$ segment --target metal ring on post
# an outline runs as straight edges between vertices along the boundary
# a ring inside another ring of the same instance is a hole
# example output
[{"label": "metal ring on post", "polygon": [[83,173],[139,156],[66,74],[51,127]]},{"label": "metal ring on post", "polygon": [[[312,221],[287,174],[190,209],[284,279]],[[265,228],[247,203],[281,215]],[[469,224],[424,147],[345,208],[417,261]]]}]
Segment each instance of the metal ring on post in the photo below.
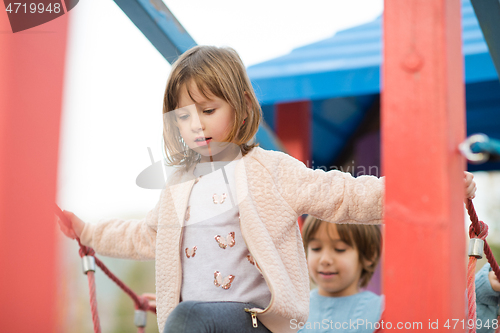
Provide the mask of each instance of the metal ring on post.
[{"label": "metal ring on post", "polygon": [[135,310],[134,321],[135,326],[138,327],[145,327],[146,325],[147,319],[147,315],[146,311],[140,310]]},{"label": "metal ring on post", "polygon": [[82,267],[84,274],[87,274],[88,271],[92,271],[95,272],[96,270],[95,258],[92,256],[83,256],[82,259]]},{"label": "metal ring on post", "polygon": [[471,149],[472,145],[479,142],[488,142],[489,138],[484,134],[476,134],[469,137],[463,142],[459,144],[459,149],[462,154],[468,160],[472,163],[477,164],[486,162],[489,158],[489,153],[473,153]]},{"label": "metal ring on post", "polygon": [[484,242],[482,239],[476,238],[472,238],[469,243],[469,247],[468,256],[473,256],[479,259],[483,257],[484,247]]}]

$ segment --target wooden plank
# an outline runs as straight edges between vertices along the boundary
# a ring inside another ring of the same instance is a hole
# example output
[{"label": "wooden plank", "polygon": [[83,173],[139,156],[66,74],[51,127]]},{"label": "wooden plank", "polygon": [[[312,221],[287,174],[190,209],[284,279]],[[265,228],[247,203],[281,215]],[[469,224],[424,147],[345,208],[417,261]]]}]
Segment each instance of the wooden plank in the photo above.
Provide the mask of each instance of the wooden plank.
[{"label": "wooden plank", "polygon": [[[446,330],[443,326],[448,319],[464,319],[465,309],[465,240],[463,208],[463,173],[465,162],[458,152],[457,146],[465,137],[464,81],[460,13],[461,2],[456,0],[385,0],[384,25],[384,52],[382,110],[383,169],[386,176],[384,291],[386,298],[385,322],[390,322],[393,328],[399,323],[421,323],[423,331],[430,330],[429,324],[438,322],[439,331]],[[464,332],[461,323],[454,330]]]}]

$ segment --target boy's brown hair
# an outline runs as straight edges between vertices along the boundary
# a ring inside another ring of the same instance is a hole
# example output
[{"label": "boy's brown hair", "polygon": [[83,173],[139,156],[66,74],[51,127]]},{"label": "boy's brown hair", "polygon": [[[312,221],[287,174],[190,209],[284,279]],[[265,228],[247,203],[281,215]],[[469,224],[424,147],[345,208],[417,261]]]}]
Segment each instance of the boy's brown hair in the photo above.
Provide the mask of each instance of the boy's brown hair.
[{"label": "boy's brown hair", "polygon": [[262,117],[262,112],[243,64],[239,56],[235,50],[229,47],[201,46],[196,46],[182,54],[174,63],[168,79],[164,97],[163,111],[164,119],[164,146],[167,160],[170,165],[182,165],[189,167],[198,161],[200,155],[186,146],[177,127],[175,113],[171,112],[179,107],[179,97],[183,88],[187,89],[188,94],[192,97],[188,87],[192,82],[204,97],[208,99],[212,96],[219,97],[228,103],[235,112],[233,126],[225,141],[239,145],[243,156],[258,144],[248,143],[254,138]]},{"label": "boy's brown hair", "polygon": [[[380,259],[382,240],[381,231],[379,225],[357,224],[335,224],[339,235],[342,241],[358,250],[359,256],[359,261],[362,266],[362,270],[360,280],[360,287],[366,287],[373,275],[376,267]],[[308,216],[305,221],[302,228],[302,235],[305,251],[307,256],[307,251],[310,240],[314,237],[319,228],[322,223],[329,223],[316,218],[312,216]],[[331,229],[328,226],[327,232]]]}]

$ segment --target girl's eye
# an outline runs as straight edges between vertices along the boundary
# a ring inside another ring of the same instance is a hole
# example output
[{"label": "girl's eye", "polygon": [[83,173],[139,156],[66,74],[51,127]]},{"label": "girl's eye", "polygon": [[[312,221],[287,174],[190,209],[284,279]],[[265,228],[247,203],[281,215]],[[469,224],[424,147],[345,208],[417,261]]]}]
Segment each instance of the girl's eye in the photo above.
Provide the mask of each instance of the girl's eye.
[{"label": "girl's eye", "polygon": [[346,249],[337,249],[336,247],[335,251],[341,253],[346,251]]},{"label": "girl's eye", "polygon": [[312,251],[316,252],[321,250],[321,248],[317,247],[315,248],[311,248],[311,252]]},{"label": "girl's eye", "polygon": [[184,120],[188,118],[188,115],[183,115],[179,116],[179,119]]},{"label": "girl's eye", "polygon": [[206,114],[211,114],[216,110],[214,109],[209,109],[211,110],[208,110],[202,111]]}]

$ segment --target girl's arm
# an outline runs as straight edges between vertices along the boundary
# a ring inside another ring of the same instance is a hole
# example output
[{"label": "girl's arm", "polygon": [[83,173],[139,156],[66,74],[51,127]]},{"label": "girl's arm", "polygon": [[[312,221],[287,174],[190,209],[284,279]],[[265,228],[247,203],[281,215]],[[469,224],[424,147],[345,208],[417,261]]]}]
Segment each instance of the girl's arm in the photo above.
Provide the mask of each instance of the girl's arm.
[{"label": "girl's arm", "polygon": [[140,260],[151,260],[155,258],[155,253],[156,235],[160,202],[161,198],[154,209],[147,213],[146,217],[140,220],[128,220],[114,219],[102,220],[97,224],[86,223],[73,213],[68,211],[63,212],[69,223],[58,219],[59,226],[66,236],[73,239],[79,238],[82,244],[93,248],[97,253],[112,257],[125,258]]},{"label": "girl's arm", "polygon": [[[478,325],[477,332],[483,333],[490,332],[495,332],[495,328],[498,327],[497,314],[498,308],[498,304],[500,300],[500,284],[496,278],[493,271],[489,271],[490,266],[487,262],[483,267],[476,275],[475,288],[476,286],[476,301]],[[479,328],[479,323],[481,323],[482,328]]]},{"label": "girl's arm", "polygon": [[382,222],[384,187],[384,179],[371,176],[361,176],[354,178],[351,174],[335,170],[327,172],[318,169],[314,170],[308,168],[301,162],[287,155],[283,154],[275,170],[269,172],[276,174],[276,184],[280,193],[298,215],[309,214],[326,221],[338,223],[365,223],[376,224]]},{"label": "girl's arm", "polygon": [[91,247],[98,253],[107,256],[139,260],[153,260],[155,257],[155,252],[157,225],[160,202],[158,202],[155,208],[148,212],[144,218],[139,220],[105,219],[96,224],[86,223],[81,234],[81,243]]},{"label": "girl's arm", "polygon": [[[327,172],[319,169],[313,170],[306,167],[303,163],[283,153],[274,170],[269,170],[276,175],[276,184],[281,194],[298,215],[309,214],[326,221],[337,223],[360,223],[377,224],[382,223],[383,213],[384,185],[384,177],[367,176],[365,175],[354,178],[350,173],[342,172],[335,170]],[[464,186],[465,198],[474,198],[476,190],[476,185],[470,172],[464,172]]]}]

